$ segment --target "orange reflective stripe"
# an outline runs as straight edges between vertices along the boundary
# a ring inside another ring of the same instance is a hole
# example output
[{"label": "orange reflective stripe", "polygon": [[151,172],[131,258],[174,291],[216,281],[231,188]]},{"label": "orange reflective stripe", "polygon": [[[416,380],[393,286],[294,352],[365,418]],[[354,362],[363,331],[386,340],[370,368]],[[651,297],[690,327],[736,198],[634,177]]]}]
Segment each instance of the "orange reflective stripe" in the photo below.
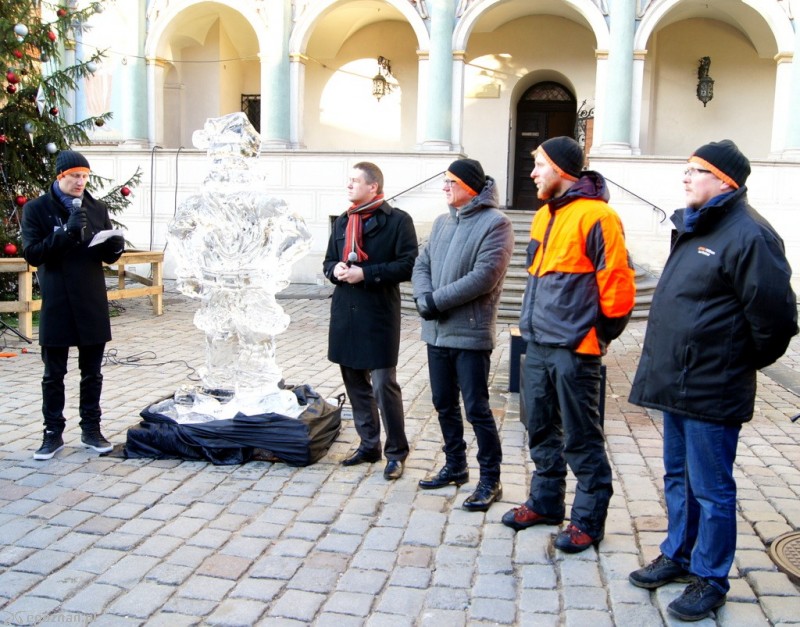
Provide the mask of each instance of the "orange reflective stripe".
[{"label": "orange reflective stripe", "polygon": [[600,355],[602,354],[596,332],[596,328],[592,327],[575,350],[576,353],[594,355]]}]

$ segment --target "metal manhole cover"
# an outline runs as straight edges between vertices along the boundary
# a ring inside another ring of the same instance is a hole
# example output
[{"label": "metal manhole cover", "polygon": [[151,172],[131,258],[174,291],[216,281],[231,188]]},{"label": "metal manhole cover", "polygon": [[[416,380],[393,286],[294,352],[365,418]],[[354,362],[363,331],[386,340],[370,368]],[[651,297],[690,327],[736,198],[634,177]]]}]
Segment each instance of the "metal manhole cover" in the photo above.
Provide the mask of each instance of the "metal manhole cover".
[{"label": "metal manhole cover", "polygon": [[800,585],[800,532],[790,532],[780,536],[773,541],[769,548],[769,556],[775,563],[780,571],[784,572],[795,584]]}]

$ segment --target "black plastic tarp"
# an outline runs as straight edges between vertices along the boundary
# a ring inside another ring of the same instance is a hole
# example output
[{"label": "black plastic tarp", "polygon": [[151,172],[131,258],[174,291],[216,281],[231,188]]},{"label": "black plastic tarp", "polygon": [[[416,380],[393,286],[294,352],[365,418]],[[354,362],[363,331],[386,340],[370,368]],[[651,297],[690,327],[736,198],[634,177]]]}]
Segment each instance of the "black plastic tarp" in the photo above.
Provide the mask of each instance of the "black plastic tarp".
[{"label": "black plastic tarp", "polygon": [[343,397],[339,399],[338,407],[330,404],[306,384],[292,389],[300,404],[307,407],[299,417],[294,418],[272,413],[247,416],[240,413],[230,419],[214,420],[200,423],[182,424],[165,415],[152,410],[153,404],[140,413],[143,420],[138,426],[129,429],[123,453],[126,458],[174,458],[209,461],[218,465],[242,464],[253,459],[275,458],[292,466],[308,466],[323,457],[340,432]]}]

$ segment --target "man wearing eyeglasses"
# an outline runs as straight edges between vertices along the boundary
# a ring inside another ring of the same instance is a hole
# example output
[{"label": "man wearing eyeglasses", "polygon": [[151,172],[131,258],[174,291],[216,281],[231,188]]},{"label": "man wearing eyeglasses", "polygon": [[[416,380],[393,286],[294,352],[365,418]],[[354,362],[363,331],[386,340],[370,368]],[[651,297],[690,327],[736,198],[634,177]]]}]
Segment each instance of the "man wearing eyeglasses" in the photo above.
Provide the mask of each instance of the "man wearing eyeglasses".
[{"label": "man wearing eyeglasses", "polygon": [[112,225],[107,205],[90,194],[87,188],[91,172],[89,162],[83,154],[70,150],[61,150],[56,158],[56,179],[46,193],[24,205],[22,221],[23,256],[29,264],[36,266],[42,301],[39,335],[44,372],[42,380],[42,411],[44,420],[43,443],[33,456],[37,460],[49,460],[64,447],[63,433],[66,427],[65,408],[65,381],[70,347],[77,347],[80,376],[78,406],[82,445],[99,453],[109,453],[113,448],[100,430],[102,412],[100,404],[103,380],[102,369],[106,343],[112,339],[103,263],[113,263],[122,255],[124,239],[117,235],[95,246],[90,245],[91,238],[101,230],[111,229]]},{"label": "man wearing eyeglasses", "polygon": [[400,300],[399,283],[410,279],[419,248],[411,216],[384,201],[382,172],[374,163],[361,162],[354,165],[347,184],[347,192],[351,207],[335,220],[323,265],[324,274],[335,286],[331,304],[328,353],[329,360],[340,365],[344,385],[351,403],[355,427],[360,439],[359,448],[341,463],[346,466],[377,462],[382,458],[380,434],[381,418],[386,434],[383,452],[387,459],[383,478],[395,481],[402,476],[409,447],[404,428],[404,413],[401,389],[396,378],[400,339]]},{"label": "man wearing eyeglasses", "polygon": [[422,322],[422,338],[427,344],[428,363],[433,403],[436,410],[444,442],[445,464],[437,473],[418,482],[421,489],[436,489],[453,484],[460,486],[469,480],[464,428],[459,395],[463,401],[466,419],[472,426],[477,441],[480,476],[475,490],[462,504],[468,511],[485,511],[502,496],[500,469],[502,458],[501,442],[489,402],[488,383],[491,353],[495,346],[495,330],[498,307],[504,279],[513,249],[513,230],[510,220],[498,208],[498,194],[494,179],[486,176],[480,163],[472,159],[459,159],[451,164],[445,174],[443,189],[449,210],[435,219],[429,239],[416,261],[412,278],[413,294]]},{"label": "man wearing eyeglasses", "polygon": [[631,403],[663,411],[664,484],[668,523],[667,536],[660,546],[661,554],[651,563],[629,574],[631,584],[651,590],[671,582],[689,582],[683,593],[668,605],[669,613],[687,622],[703,619],[725,603],[737,537],[736,490],[733,469],[740,428],[753,417],[757,371],[779,359],[797,330],[796,298],[790,285],[791,269],[785,257],[783,241],[772,227],[748,204],[746,182],[751,170],[749,161],[729,139],[700,146],[691,157],[683,178],[686,206],[671,217],[678,233],[653,297],[642,354],[630,395]]}]

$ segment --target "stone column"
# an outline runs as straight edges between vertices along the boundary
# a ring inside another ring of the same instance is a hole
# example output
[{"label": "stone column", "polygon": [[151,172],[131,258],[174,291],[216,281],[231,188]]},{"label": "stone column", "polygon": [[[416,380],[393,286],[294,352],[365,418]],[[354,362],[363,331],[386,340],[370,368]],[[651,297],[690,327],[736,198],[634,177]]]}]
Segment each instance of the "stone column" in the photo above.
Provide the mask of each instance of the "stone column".
[{"label": "stone column", "polygon": [[633,72],[633,50],[635,23],[635,0],[614,0],[610,5],[610,44],[608,60],[608,75],[606,95],[604,100],[605,110],[603,115],[604,123],[602,144],[597,151],[604,154],[631,154],[631,127]]},{"label": "stone column", "polygon": [[433,150],[450,150],[452,139],[453,77],[452,37],[455,25],[455,0],[433,0],[430,11],[431,19],[431,42],[428,66],[428,75],[427,90],[428,96],[426,137],[422,149]]},{"label": "stone column", "polygon": [[163,116],[164,100],[164,87],[165,65],[164,61],[156,58],[146,58],[147,92],[151,96],[148,100],[148,142],[150,146],[159,145],[163,142],[164,138]]},{"label": "stone column", "polygon": [[292,148],[303,148],[303,130],[304,100],[302,96],[305,86],[305,69],[306,57],[301,54],[292,54],[290,59],[290,143]]},{"label": "stone column", "polygon": [[[800,109],[800,1],[792,5],[796,12],[794,17],[795,35],[795,42],[793,58],[785,61],[791,61],[790,78],[790,86],[788,91],[787,114],[788,119],[783,154],[783,158],[794,159],[800,159],[800,117],[797,113]],[[778,71],[780,76],[781,63],[779,59]]]},{"label": "stone column", "polygon": [[263,149],[284,149],[290,146],[290,96],[289,92],[290,80],[289,37],[291,26],[291,0],[271,0],[264,5],[267,28],[264,48],[260,54],[261,70],[261,109],[260,132]]}]

